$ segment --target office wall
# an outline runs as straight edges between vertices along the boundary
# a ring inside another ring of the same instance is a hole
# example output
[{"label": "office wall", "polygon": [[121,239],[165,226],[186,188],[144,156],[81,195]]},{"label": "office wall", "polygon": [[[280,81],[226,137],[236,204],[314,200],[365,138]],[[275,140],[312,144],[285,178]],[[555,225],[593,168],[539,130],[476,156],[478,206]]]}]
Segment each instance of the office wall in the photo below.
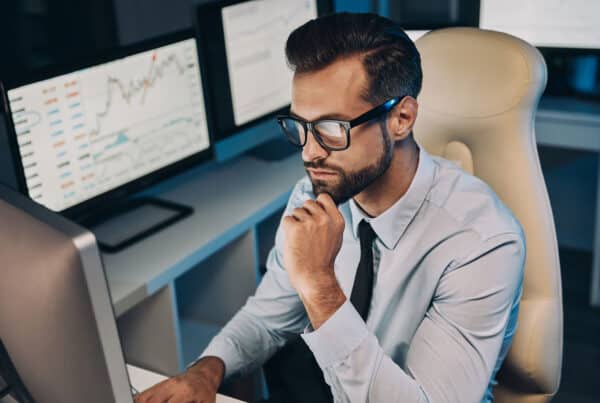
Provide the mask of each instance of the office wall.
[{"label": "office wall", "polygon": [[368,12],[377,8],[377,0],[335,0],[335,6],[337,11],[362,12]]},{"label": "office wall", "polygon": [[[191,8],[194,0],[114,0],[118,35],[121,44],[131,44],[149,38],[191,27],[192,21]],[[194,2],[199,4],[208,2],[211,0],[201,0]]]}]

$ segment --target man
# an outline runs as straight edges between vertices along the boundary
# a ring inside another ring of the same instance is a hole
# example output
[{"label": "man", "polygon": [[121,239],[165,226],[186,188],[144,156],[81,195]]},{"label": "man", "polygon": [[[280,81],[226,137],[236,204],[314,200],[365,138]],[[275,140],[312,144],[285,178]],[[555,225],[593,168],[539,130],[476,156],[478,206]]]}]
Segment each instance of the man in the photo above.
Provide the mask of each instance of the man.
[{"label": "man", "polygon": [[491,401],[494,378],[506,354],[516,325],[525,256],[524,235],[518,222],[488,186],[444,159],[432,157],[415,142],[412,131],[418,111],[417,97],[422,79],[419,53],[410,39],[394,22],[372,14],[336,14],[311,21],[290,34],[286,47],[287,60],[294,71],[290,116],[277,118],[289,140],[300,146],[308,175],[295,185],[268,260],[268,270],[256,292],[186,372],[142,394],[135,402],[211,402],[222,379],[270,361],[280,368],[272,378],[273,401],[300,402],[470,402]]}]

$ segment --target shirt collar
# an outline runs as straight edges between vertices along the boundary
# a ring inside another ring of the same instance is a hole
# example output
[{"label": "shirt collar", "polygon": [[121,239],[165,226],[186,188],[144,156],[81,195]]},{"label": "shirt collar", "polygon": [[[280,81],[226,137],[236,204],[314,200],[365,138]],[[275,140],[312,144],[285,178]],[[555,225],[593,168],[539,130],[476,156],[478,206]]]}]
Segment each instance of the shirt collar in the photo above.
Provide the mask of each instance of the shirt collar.
[{"label": "shirt collar", "polygon": [[434,163],[430,155],[420,146],[419,157],[419,161],[415,175],[409,187],[404,195],[385,211],[377,217],[369,217],[358,205],[352,198],[349,202],[352,221],[352,229],[354,237],[358,240],[358,226],[361,220],[365,220],[370,223],[377,236],[382,242],[387,249],[394,249],[403,233],[418,211],[431,187],[433,182],[435,167]]}]

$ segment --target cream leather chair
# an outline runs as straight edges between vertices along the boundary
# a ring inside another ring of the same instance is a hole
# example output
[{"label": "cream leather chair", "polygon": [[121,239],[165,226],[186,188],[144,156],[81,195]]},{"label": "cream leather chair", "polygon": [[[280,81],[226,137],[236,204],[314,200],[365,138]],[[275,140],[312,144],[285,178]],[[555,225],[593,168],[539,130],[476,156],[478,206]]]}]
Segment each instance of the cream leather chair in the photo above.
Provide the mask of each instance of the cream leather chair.
[{"label": "cream leather chair", "polygon": [[514,37],[501,33],[473,28],[450,28],[431,32],[415,42],[421,54],[424,80],[419,102],[419,112],[414,132],[417,140],[429,152],[458,162],[464,169],[486,181],[513,211],[524,227],[527,249],[523,296],[521,301],[518,326],[511,348],[498,377],[499,383],[494,392],[496,402],[527,403],[550,401],[558,388],[561,370],[563,341],[563,319],[560,268],[553,218],[537,152],[534,125],[536,106],[546,83],[546,65],[540,53],[531,45]]}]

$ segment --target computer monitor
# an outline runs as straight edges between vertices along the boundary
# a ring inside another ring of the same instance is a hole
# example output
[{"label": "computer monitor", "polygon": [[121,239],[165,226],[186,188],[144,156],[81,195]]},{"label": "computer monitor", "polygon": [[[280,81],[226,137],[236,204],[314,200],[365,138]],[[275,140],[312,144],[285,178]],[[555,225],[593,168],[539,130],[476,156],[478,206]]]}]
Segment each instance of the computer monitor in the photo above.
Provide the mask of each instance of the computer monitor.
[{"label": "computer monitor", "polygon": [[448,1],[432,0],[405,0],[399,1],[379,2],[378,11],[381,14],[387,16],[401,25],[411,39],[415,41],[428,32],[433,29],[437,29],[458,26],[477,26],[479,0],[452,0]]},{"label": "computer monitor", "polygon": [[99,403],[128,403],[133,401],[127,372],[102,263],[94,237],[91,233],[20,194],[0,185],[0,255],[2,259],[0,291],[0,376],[11,389],[12,395],[22,402],[65,403],[76,402]]},{"label": "computer monitor", "polygon": [[537,47],[552,48],[600,49],[600,2],[585,0],[530,0],[526,1],[516,0],[481,0],[480,9],[480,28],[505,32],[521,38]]},{"label": "computer monitor", "polygon": [[260,120],[269,118],[286,109],[291,101],[291,88],[292,72],[286,63],[285,52],[285,44],[288,36],[293,30],[311,19],[333,11],[332,0],[222,0],[198,5],[195,10],[195,24],[199,40],[206,56],[207,74],[209,86],[209,101],[215,117],[216,134],[215,139],[221,140]]},{"label": "computer monitor", "polygon": [[80,217],[99,207],[108,205],[183,169],[212,158],[210,114],[205,104],[202,67],[199,61],[198,49],[193,29],[115,51],[110,54],[71,66],[57,68],[50,71],[23,74],[22,78],[3,83],[4,101],[21,190],[34,200],[50,209],[70,217]]},{"label": "computer monitor", "polygon": [[539,48],[546,61],[548,72],[548,80],[544,96],[566,97],[573,100],[596,103],[600,102],[600,26],[599,21],[600,3],[581,0],[560,1],[556,0],[534,0],[518,3],[514,0],[504,1],[481,0],[480,15],[480,27],[503,32],[519,37]]}]

